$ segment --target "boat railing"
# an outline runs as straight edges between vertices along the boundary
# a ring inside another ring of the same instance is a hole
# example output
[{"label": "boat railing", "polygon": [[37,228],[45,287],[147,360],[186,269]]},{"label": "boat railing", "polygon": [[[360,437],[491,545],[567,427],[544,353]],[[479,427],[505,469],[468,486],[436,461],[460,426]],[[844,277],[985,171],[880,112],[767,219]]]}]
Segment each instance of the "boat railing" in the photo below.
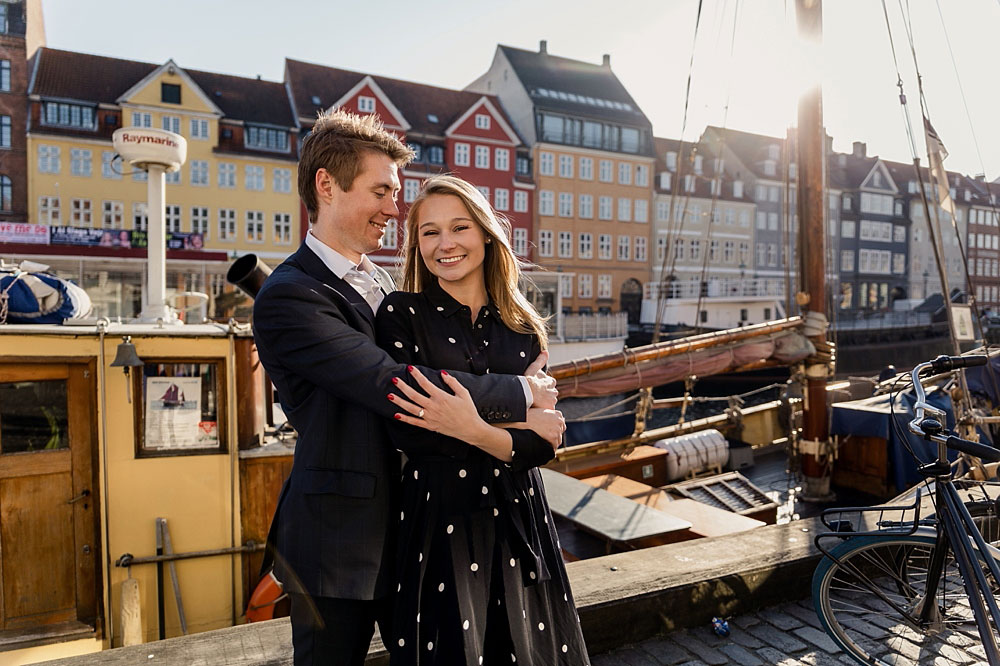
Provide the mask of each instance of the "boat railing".
[{"label": "boat railing", "polygon": [[733,277],[729,278],[710,278],[704,281],[696,278],[689,278],[647,283],[644,288],[644,299],[666,298],[671,299],[724,298],[784,298],[785,286],[783,278],[748,278]]},{"label": "boat railing", "polygon": [[592,314],[581,313],[571,314],[559,314],[549,320],[550,333],[556,338],[562,341],[574,341],[603,339],[626,338],[628,334],[628,315],[624,312],[606,314],[602,313]]},{"label": "boat railing", "polygon": [[852,313],[839,313],[833,324],[833,329],[841,331],[866,330],[874,330],[926,326],[932,324],[932,315],[928,312],[902,311],[861,312]]}]

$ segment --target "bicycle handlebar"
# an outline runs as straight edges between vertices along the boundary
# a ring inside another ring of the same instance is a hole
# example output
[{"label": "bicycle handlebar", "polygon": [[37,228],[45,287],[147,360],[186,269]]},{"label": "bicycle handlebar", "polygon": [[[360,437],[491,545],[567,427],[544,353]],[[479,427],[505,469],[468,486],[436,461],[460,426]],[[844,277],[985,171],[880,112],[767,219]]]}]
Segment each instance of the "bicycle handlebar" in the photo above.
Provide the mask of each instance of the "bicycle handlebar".
[{"label": "bicycle handlebar", "polygon": [[[913,433],[939,444],[943,444],[949,448],[978,457],[989,462],[1000,461],[1000,450],[987,445],[960,438],[954,435],[943,433],[943,425],[940,419],[946,415],[944,411],[926,403],[926,394],[918,376],[927,368],[935,372],[945,372],[961,368],[984,365],[989,361],[986,355],[950,356],[941,355],[931,361],[918,364],[911,372],[912,381],[917,399],[914,406],[915,417],[909,424],[909,430]],[[933,419],[935,427],[923,423],[929,417]]]}]

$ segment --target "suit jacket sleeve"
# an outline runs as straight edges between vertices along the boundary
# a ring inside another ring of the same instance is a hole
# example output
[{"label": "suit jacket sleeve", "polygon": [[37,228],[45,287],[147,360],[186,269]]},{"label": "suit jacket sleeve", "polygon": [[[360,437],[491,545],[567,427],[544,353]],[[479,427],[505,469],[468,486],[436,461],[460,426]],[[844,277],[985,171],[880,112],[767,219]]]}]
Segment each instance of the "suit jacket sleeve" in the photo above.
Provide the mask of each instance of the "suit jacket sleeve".
[{"label": "suit jacket sleeve", "polygon": [[[516,470],[521,470],[544,465],[555,457],[555,453],[548,441],[531,430],[519,429],[507,429],[511,435],[513,447],[512,452],[512,458],[509,466]],[[532,351],[528,356],[529,360],[537,357],[541,350],[538,340],[534,338],[532,344]]]},{"label": "suit jacket sleeve", "polygon": [[[254,307],[254,335],[271,362],[267,371],[292,373],[340,399],[358,404],[389,419],[397,410],[385,396],[393,390],[392,377],[398,377],[415,385],[406,368],[377,346],[370,336],[349,325],[341,308],[353,307],[338,295],[320,294],[321,283],[315,282],[315,287],[290,280],[279,280],[266,285],[258,295]],[[525,419],[526,403],[521,381],[513,375],[492,375],[478,376],[465,373],[454,373],[456,378],[469,390],[483,418],[488,421],[519,421]],[[426,377],[441,388],[445,388],[436,369],[420,368]]]}]

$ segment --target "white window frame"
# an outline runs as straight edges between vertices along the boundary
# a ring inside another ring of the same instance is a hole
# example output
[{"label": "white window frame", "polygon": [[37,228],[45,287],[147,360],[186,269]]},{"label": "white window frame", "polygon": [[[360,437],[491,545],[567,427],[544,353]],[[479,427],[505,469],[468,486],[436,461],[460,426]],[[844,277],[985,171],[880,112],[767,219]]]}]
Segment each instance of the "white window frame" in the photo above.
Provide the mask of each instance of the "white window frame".
[{"label": "white window frame", "polygon": [[75,198],[71,198],[71,216],[70,218],[71,226],[93,228],[92,204],[91,199]]},{"label": "white window frame", "polygon": [[516,212],[525,213],[529,211],[528,194],[525,190],[514,190],[514,211]]},{"label": "white window frame", "polygon": [[539,257],[553,257],[553,232],[550,230],[539,230]]},{"label": "white window frame", "polygon": [[550,190],[541,190],[539,193],[539,215],[550,216],[555,216],[555,199],[554,192]]},{"label": "white window frame", "polygon": [[236,210],[229,208],[220,208],[218,212],[218,241],[232,242],[236,240],[237,233],[236,224]]},{"label": "white window frame", "polygon": [[510,202],[510,193],[508,188],[494,188],[494,208],[498,211],[505,211],[509,210]]},{"label": "white window frame", "polygon": [[487,130],[491,129],[491,117],[487,114],[475,114],[475,129]]},{"label": "white window frame", "polygon": [[[292,242],[292,218],[291,214],[282,212],[275,212],[273,215],[273,223],[272,227],[274,243],[278,245],[290,245]],[[388,232],[388,225],[385,231]]]},{"label": "white window frame", "polygon": [[470,163],[470,144],[461,142],[455,142],[453,150],[454,164],[457,166],[468,167]]},{"label": "white window frame", "polygon": [[476,145],[474,153],[474,167],[480,169],[490,169],[490,148],[487,146]]},{"label": "white window frame", "polygon": [[247,243],[261,244],[265,242],[264,212],[259,210],[247,210],[245,217],[245,225],[244,229]]},{"label": "white window frame", "polygon": [[104,200],[102,203],[102,228],[113,229],[124,229],[124,205],[122,201],[114,200]]},{"label": "white window frame", "polygon": [[360,113],[370,114],[376,112],[376,98],[371,96],[359,95],[357,101],[358,108]]},{"label": "white window frame", "polygon": [[509,149],[503,148],[494,148],[494,169],[498,171],[510,171],[510,153]]},{"label": "white window frame", "polygon": [[558,244],[557,249],[558,257],[563,258],[572,258],[573,254],[573,236],[572,232],[566,231],[558,231]]}]

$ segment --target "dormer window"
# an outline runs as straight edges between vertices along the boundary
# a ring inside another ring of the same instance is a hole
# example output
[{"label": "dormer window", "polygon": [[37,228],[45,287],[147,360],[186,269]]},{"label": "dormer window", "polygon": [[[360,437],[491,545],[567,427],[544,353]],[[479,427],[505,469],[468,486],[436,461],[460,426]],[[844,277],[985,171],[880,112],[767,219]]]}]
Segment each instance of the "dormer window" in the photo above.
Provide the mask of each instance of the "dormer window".
[{"label": "dormer window", "polygon": [[321,105],[321,101],[320,97],[314,95],[314,96],[311,97],[311,101],[313,105],[319,106]]},{"label": "dormer window", "polygon": [[763,170],[765,175],[772,176],[776,175],[776,165],[775,161],[769,159],[764,161],[763,166]]},{"label": "dormer window", "polygon": [[780,156],[780,147],[776,144],[770,144],[768,147],[768,158],[772,160],[778,160]]},{"label": "dormer window", "polygon": [[882,178],[880,172],[875,172],[873,175],[873,186],[880,188],[882,187]]},{"label": "dormer window", "polygon": [[675,171],[677,167],[677,152],[671,151],[667,153],[665,160],[667,168],[671,171]]},{"label": "dormer window", "polygon": [[489,130],[491,126],[491,119],[489,115],[483,114],[476,114],[475,119],[475,127],[478,129]]},{"label": "dormer window", "polygon": [[42,122],[46,125],[76,128],[92,130],[96,129],[95,111],[93,107],[74,104],[51,102],[43,102]]},{"label": "dormer window", "polygon": [[427,120],[432,123],[438,123],[439,121],[438,116],[435,114],[428,114],[427,116]]},{"label": "dormer window", "polygon": [[245,146],[248,148],[278,152],[288,152],[289,148],[288,131],[281,129],[252,126],[247,126],[244,137]]},{"label": "dormer window", "polygon": [[366,96],[358,96],[358,108],[361,113],[374,113],[376,108],[375,99],[374,97]]},{"label": "dormer window", "polygon": [[908,194],[915,194],[919,192],[919,189],[915,180],[908,180]]},{"label": "dormer window", "polygon": [[743,198],[744,194],[743,182],[738,180],[733,182],[733,198]]},{"label": "dormer window", "polygon": [[701,174],[703,169],[703,157],[700,155],[696,155],[694,161],[694,172],[697,174]]}]

